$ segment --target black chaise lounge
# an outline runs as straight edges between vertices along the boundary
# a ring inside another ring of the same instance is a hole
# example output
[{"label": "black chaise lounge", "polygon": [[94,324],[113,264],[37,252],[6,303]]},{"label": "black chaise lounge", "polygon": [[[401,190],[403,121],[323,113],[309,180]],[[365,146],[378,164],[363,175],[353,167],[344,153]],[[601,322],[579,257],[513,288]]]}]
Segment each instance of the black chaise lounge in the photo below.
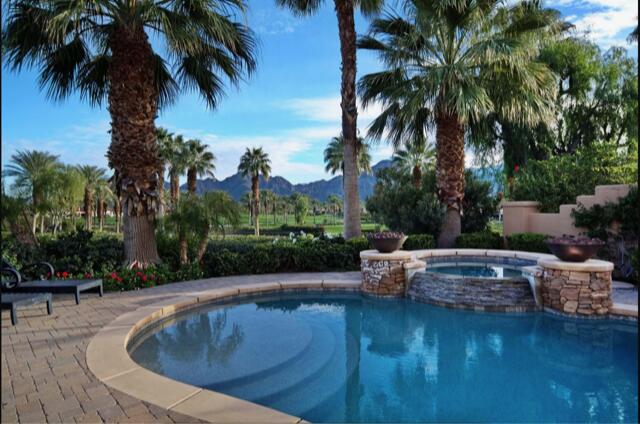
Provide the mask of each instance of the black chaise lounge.
[{"label": "black chaise lounge", "polygon": [[7,268],[2,268],[2,276],[7,278],[2,278],[2,293],[0,293],[1,310],[10,309],[11,322],[13,326],[17,324],[17,311],[18,307],[22,307],[46,303],[48,315],[52,315],[52,297],[51,293],[7,293],[6,290],[12,288],[21,281],[21,275],[15,269]]},{"label": "black chaise lounge", "polygon": [[[3,259],[3,273],[10,272],[17,275],[13,282],[3,283],[5,290],[11,293],[33,293],[74,294],[75,298],[76,304],[80,304],[80,292],[97,292],[101,298],[103,295],[103,287],[101,279],[76,280],[53,280],[43,279],[31,281],[26,281],[20,273]],[[23,268],[32,268],[38,266],[47,270],[47,278],[52,276],[54,273],[53,267],[46,262],[33,263]]]},{"label": "black chaise lounge", "polygon": [[10,311],[12,325],[16,325],[18,320],[17,317],[17,308],[39,304],[46,302],[47,312],[50,316],[52,313],[52,297],[51,293],[0,293],[1,305],[1,310],[9,309]]}]

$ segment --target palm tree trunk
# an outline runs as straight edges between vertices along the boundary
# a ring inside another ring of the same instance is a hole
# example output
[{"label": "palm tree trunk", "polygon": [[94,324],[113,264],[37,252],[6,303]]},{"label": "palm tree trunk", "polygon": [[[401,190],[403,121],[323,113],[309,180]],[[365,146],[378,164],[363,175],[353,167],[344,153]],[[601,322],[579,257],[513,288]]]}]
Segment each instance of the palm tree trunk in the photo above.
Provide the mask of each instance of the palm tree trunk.
[{"label": "palm tree trunk", "polygon": [[177,172],[171,170],[170,177],[170,188],[171,204],[172,210],[175,210],[180,197],[179,176]]},{"label": "palm tree trunk", "polygon": [[260,236],[259,221],[259,203],[260,199],[259,194],[259,176],[253,176],[252,179],[253,206],[254,226],[254,230],[255,236]]},{"label": "palm tree trunk", "polygon": [[90,187],[86,186],[85,188],[84,199],[85,224],[85,228],[88,232],[92,230],[93,208],[93,194]]},{"label": "palm tree trunk", "polygon": [[45,220],[45,215],[43,214],[41,215],[40,224],[40,234],[44,234]]},{"label": "palm tree trunk", "polygon": [[356,78],[356,35],[354,17],[354,2],[350,0],[335,0],[335,8],[338,20],[342,70],[341,93],[342,125],[342,133],[344,141],[344,169],[343,174],[344,196],[344,237],[348,239],[361,236],[357,158],[357,111],[355,82]]},{"label": "palm tree trunk", "polygon": [[122,202],[124,231],[124,256],[126,265],[143,267],[161,262],[157,252],[155,234],[155,217],[158,207],[158,170],[161,165],[157,150],[155,121],[158,95],[154,81],[155,59],[147,36],[142,27],[132,29],[122,26],[117,26],[109,33],[109,44],[112,54],[108,72],[109,84],[109,110],[112,122],[111,143],[108,152],[109,165],[115,170],[116,191]]},{"label": "palm tree trunk", "polygon": [[180,238],[179,243],[180,261],[181,265],[184,265],[188,263],[188,243],[186,239],[186,237],[183,233]]},{"label": "palm tree trunk", "polygon": [[187,172],[187,182],[188,192],[192,194],[196,194],[197,182],[197,176],[196,169],[193,168],[189,168]]},{"label": "palm tree trunk", "polygon": [[158,215],[161,219],[163,217],[165,212],[164,192],[164,188],[165,168],[163,164],[158,171],[158,195],[159,199],[158,208]]},{"label": "palm tree trunk", "polygon": [[97,215],[99,226],[99,230],[102,231],[103,229],[103,204],[102,199],[98,198],[97,207]]},{"label": "palm tree trunk", "polygon": [[120,233],[120,227],[121,209],[121,205],[120,200],[116,197],[114,200],[114,204],[115,224],[115,231],[116,233]]},{"label": "palm tree trunk", "polygon": [[200,239],[199,242],[197,250],[197,259],[199,264],[203,266],[203,259],[208,243],[210,229],[210,225],[206,225],[202,230],[202,234]]},{"label": "palm tree trunk", "polygon": [[436,127],[437,155],[436,174],[438,195],[440,200],[446,207],[444,219],[438,241],[438,248],[450,248],[455,246],[456,239],[461,233],[461,214],[462,202],[464,195],[464,128],[456,114],[439,114],[436,118]]},{"label": "palm tree trunk", "polygon": [[420,165],[416,165],[413,167],[412,174],[412,180],[413,184],[416,188],[420,188],[421,187],[422,179],[422,171]]}]

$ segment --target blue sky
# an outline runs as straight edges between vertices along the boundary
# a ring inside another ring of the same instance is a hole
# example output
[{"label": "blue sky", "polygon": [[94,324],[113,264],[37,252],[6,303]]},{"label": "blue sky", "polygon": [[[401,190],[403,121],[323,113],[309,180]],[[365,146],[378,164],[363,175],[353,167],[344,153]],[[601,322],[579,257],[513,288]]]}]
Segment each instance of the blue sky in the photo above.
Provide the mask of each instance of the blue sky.
[{"label": "blue sky", "polygon": [[[296,18],[290,12],[276,8],[272,0],[250,0],[249,24],[256,32],[260,40],[258,72],[238,88],[229,88],[218,110],[211,112],[195,94],[183,94],[177,103],[161,113],[156,124],[187,137],[197,137],[209,144],[218,159],[216,177],[223,178],[235,173],[239,157],[247,146],[261,146],[271,155],[274,174],[284,176],[293,182],[304,182],[327,177],[322,161],[322,153],[331,137],[340,132],[339,90],[340,86],[340,61],[336,19],[331,0],[326,2],[320,13],[312,17]],[[12,153],[19,149],[47,150],[58,155],[66,163],[89,163],[106,167],[105,153],[108,145],[109,116],[105,109],[92,108],[75,97],[59,103],[48,101],[38,87],[38,78],[35,71],[23,71],[17,75],[4,68],[2,74],[2,164],[6,163]],[[604,48],[617,44],[634,50],[638,47],[626,45],[625,38],[636,24],[638,8],[635,0],[560,0],[546,5],[557,7],[576,26]],[[378,68],[375,56],[358,52],[359,76]],[[372,108],[360,112],[359,125],[363,133],[378,110]],[[381,144],[373,149],[374,161],[389,157],[392,149]],[[359,34],[367,30],[367,20],[358,15],[356,25]]]}]

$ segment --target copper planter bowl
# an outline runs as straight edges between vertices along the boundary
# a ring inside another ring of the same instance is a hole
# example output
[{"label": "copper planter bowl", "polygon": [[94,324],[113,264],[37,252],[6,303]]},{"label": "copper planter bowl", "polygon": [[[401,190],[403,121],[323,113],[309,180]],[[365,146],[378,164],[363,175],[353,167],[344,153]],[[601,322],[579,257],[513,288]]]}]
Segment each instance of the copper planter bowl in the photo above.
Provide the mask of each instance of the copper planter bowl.
[{"label": "copper planter bowl", "polygon": [[381,253],[391,253],[401,249],[403,244],[408,237],[404,236],[400,238],[393,238],[379,239],[369,238],[369,240],[377,251]]},{"label": "copper planter bowl", "polygon": [[606,243],[602,242],[595,244],[569,244],[546,242],[547,245],[552,253],[560,259],[569,262],[584,262],[596,255],[599,250]]}]

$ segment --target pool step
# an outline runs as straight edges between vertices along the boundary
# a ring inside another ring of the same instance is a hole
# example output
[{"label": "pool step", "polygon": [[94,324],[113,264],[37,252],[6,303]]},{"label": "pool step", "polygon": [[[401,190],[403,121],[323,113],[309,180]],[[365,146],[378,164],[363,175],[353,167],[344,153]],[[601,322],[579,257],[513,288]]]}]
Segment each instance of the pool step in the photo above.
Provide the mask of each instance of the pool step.
[{"label": "pool step", "polygon": [[[315,323],[311,325],[312,331],[312,337],[303,354],[295,357],[279,366],[265,370],[258,375],[254,374],[251,379],[228,381],[214,384],[209,388],[261,404],[267,404],[271,399],[297,387],[316,375],[329,363],[336,352],[336,343],[335,336],[326,326]],[[313,356],[313,362],[309,363],[310,352]]]}]

